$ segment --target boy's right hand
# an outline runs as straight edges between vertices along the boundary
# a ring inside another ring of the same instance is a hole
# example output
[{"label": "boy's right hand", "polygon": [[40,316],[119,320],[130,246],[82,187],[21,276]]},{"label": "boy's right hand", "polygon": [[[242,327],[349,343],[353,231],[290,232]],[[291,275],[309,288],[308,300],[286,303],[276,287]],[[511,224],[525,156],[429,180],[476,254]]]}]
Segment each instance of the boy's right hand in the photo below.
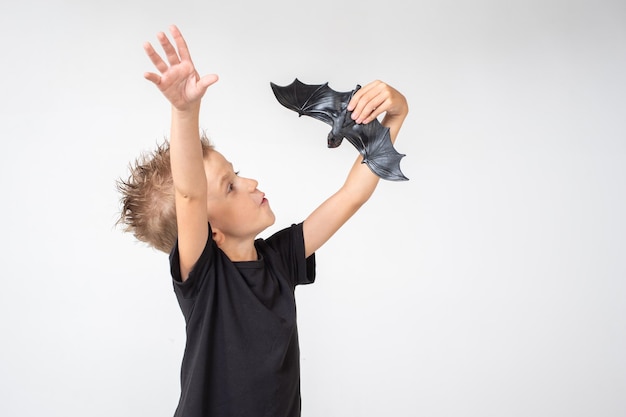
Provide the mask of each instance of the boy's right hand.
[{"label": "boy's right hand", "polygon": [[158,54],[149,42],[144,43],[144,48],[148,56],[160,73],[146,72],[143,77],[154,83],[176,109],[182,111],[198,108],[200,102],[208,87],[218,81],[218,75],[212,74],[200,77],[194,66],[184,38],[177,27],[172,24],[170,31],[177,47],[175,48],[163,32],[158,33],[157,37],[164,51],[167,62]]}]

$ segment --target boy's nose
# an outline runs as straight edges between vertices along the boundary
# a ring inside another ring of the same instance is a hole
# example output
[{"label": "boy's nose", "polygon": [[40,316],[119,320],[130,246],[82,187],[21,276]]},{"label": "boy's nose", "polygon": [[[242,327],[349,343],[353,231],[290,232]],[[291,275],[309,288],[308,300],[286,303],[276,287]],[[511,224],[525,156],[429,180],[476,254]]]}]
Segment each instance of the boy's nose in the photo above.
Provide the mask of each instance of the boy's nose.
[{"label": "boy's nose", "polygon": [[254,191],[256,189],[258,185],[258,181],[257,181],[253,179],[247,179],[249,183],[249,186],[250,190]]}]

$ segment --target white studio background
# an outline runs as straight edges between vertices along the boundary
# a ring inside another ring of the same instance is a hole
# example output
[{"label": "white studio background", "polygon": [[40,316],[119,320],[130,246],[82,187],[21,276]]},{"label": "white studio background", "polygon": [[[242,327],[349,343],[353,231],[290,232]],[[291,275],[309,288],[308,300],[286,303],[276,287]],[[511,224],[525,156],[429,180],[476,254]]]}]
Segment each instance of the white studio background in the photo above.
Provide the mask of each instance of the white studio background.
[{"label": "white studio background", "polygon": [[300,220],[340,186],[357,152],[346,143],[334,151],[324,147],[328,126],[284,109],[273,97],[268,83],[289,84],[295,77],[346,91],[377,78],[386,81],[407,95],[411,111],[396,144],[409,183],[382,182],[369,203],[318,253],[317,283],[297,290],[302,361],[303,417],[452,416],[626,416],[626,5],[623,1],[507,0],[379,1],[153,1],[27,0],[0,5],[0,87],[2,226],[0,317],[0,416],[172,416],[177,401],[179,368],[184,344],[184,323],[171,287],[167,257],[138,243],[114,225],[119,207],[114,180],[127,174],[127,163],[162,140],[169,130],[169,105],[141,75],[152,67],[141,45],[175,22],[186,36],[199,71],[220,74],[220,82],[210,89],[203,105],[201,125],[242,174],[258,179],[278,218],[274,230]]}]

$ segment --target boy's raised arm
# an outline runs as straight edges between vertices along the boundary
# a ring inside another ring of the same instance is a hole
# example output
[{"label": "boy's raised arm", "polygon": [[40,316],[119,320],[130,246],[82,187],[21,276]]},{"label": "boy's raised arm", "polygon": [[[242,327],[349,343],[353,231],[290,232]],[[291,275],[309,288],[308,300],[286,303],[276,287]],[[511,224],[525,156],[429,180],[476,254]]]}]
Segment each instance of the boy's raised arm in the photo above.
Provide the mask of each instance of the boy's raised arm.
[{"label": "boy's raised arm", "polygon": [[171,167],[175,193],[178,233],[178,240],[181,278],[185,279],[202,252],[208,236],[207,215],[207,185],[201,144],[199,134],[199,113],[201,100],[209,86],[216,82],[218,77],[213,74],[200,77],[194,66],[184,38],[176,26],[171,26],[170,31],[175,43],[176,49],[164,33],[160,32],[157,37],[164,51],[165,60],[156,52],[150,43],[144,44],[144,49],[159,73],[148,72],[144,74],[145,78],[155,84],[172,105],[171,113],[170,152]]},{"label": "boy's raised arm", "polygon": [[[377,186],[379,179],[366,165],[361,163],[363,157],[359,155],[348,175],[344,185],[334,194],[309,215],[303,224],[303,229],[305,245],[305,253],[307,257],[313,253],[327,241],[369,198]],[[404,95],[382,81],[375,81],[366,85],[355,93],[347,108],[357,123],[368,123],[381,114],[386,113],[381,124],[389,128],[391,141],[394,142],[408,112],[408,105]]]}]

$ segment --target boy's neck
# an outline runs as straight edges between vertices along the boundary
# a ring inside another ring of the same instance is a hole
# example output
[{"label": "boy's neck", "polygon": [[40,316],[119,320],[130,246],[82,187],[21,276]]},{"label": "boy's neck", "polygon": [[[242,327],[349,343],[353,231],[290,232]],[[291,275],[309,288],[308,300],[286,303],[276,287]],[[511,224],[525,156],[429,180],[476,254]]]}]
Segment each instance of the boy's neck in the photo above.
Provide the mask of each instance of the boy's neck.
[{"label": "boy's neck", "polygon": [[226,241],[222,243],[219,247],[227,256],[232,262],[237,262],[254,261],[258,259],[258,255],[256,249],[254,245],[254,239],[243,242],[238,242]]}]

